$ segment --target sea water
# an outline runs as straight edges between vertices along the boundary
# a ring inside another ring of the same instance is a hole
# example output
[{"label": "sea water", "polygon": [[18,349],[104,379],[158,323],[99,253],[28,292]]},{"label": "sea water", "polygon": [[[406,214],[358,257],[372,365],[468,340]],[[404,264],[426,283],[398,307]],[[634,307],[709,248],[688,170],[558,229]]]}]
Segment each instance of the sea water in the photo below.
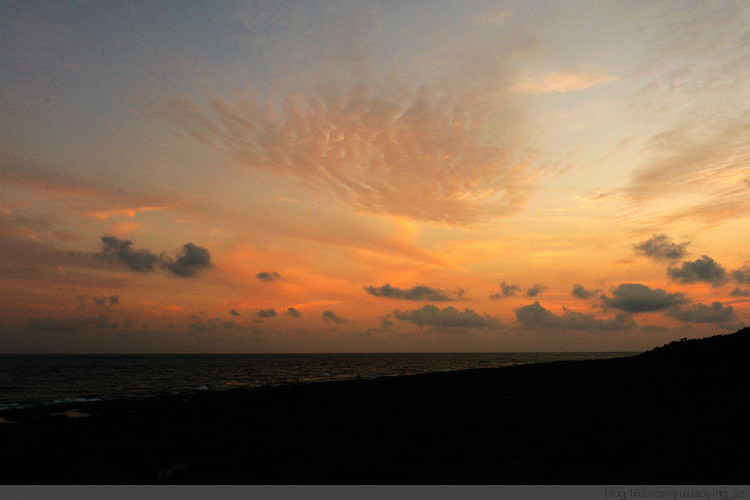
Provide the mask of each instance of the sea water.
[{"label": "sea water", "polygon": [[496,368],[523,364],[569,360],[581,360],[620,357],[636,354],[607,352],[567,353],[449,353],[309,354],[70,354],[0,355],[0,410],[38,406],[59,403],[156,396],[210,390],[224,390],[237,387],[251,388],[269,385],[297,384],[411,375],[423,373],[481,368]]}]

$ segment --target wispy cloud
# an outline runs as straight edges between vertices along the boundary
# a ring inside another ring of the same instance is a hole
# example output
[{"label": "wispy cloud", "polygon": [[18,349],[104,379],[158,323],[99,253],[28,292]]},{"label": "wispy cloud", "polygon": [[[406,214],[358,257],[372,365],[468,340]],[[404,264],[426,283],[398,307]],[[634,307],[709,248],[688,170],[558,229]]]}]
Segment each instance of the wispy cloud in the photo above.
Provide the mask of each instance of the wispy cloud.
[{"label": "wispy cloud", "polygon": [[[372,86],[365,84],[353,86],[330,84],[287,98],[281,110],[266,107],[253,100],[228,101],[214,93],[207,108],[185,95],[176,95],[154,111],[179,131],[225,153],[232,161],[250,169],[258,169],[293,177],[320,191],[332,194],[359,210],[374,213],[398,215],[420,220],[464,224],[516,213],[523,207],[534,188],[533,177],[518,145],[522,118],[510,99],[503,99],[496,89],[449,90],[434,88],[411,90],[399,85]],[[486,128],[491,122],[494,131],[491,136]]]},{"label": "wispy cloud", "polygon": [[571,71],[556,71],[525,77],[511,89],[514,91],[529,94],[562,93],[584,90],[591,87],[616,80],[617,77],[600,68],[592,66],[584,66]]}]

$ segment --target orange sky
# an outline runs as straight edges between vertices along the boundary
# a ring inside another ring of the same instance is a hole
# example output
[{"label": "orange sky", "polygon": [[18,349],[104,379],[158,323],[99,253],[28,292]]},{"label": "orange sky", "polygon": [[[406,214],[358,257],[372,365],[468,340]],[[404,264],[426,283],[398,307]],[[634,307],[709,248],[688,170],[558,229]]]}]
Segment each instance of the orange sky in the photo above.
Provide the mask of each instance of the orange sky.
[{"label": "orange sky", "polygon": [[330,1],[281,8],[275,3],[231,1],[211,5],[117,6],[69,2],[38,6],[12,1],[0,25],[0,53],[7,75],[0,84],[0,352],[330,352],[395,351],[640,351],[677,339],[733,331],[750,322],[750,158],[746,139],[750,136],[750,15],[745,3],[690,4],[678,2],[628,3],[433,2],[426,5]]}]

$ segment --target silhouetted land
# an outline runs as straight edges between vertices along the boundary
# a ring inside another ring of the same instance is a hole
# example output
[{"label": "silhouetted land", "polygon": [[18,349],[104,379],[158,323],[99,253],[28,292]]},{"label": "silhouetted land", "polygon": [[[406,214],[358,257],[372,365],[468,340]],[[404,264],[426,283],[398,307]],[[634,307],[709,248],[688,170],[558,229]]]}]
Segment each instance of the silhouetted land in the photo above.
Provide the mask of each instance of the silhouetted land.
[{"label": "silhouetted land", "polygon": [[[730,335],[676,342],[634,357],[606,360],[564,362],[381,379],[231,391],[151,399],[103,402],[52,408],[1,412],[0,417],[18,423],[0,425],[0,481],[5,484],[141,484],[164,483],[257,484],[744,484],[750,476],[748,380],[746,364],[750,353],[750,327]],[[48,415],[74,407],[94,415],[83,419]]]}]

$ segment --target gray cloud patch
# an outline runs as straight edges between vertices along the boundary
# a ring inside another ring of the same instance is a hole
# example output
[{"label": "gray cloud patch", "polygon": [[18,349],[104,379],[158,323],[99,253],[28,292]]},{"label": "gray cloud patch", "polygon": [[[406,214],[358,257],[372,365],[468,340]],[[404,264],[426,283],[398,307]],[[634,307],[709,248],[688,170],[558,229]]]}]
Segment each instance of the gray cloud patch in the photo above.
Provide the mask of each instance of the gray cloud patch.
[{"label": "gray cloud patch", "polygon": [[343,324],[349,322],[345,318],[337,316],[332,310],[327,310],[322,313],[322,317],[324,321],[339,324]]},{"label": "gray cloud patch", "polygon": [[520,291],[520,287],[515,285],[509,285],[504,281],[499,285],[501,289],[500,293],[495,293],[490,296],[490,299],[498,299],[511,296],[515,296],[516,292]]},{"label": "gray cloud patch", "polygon": [[237,311],[235,309],[231,309],[230,312],[231,315],[234,316],[241,316],[241,314]]},{"label": "gray cloud patch", "polygon": [[733,270],[731,274],[733,279],[739,283],[746,284],[750,284],[750,266],[746,265],[734,271]]},{"label": "gray cloud patch", "polygon": [[731,305],[724,305],[719,302],[713,302],[710,306],[702,304],[694,304],[689,307],[676,308],[669,310],[666,314],[682,321],[698,323],[723,323],[736,322],[737,318]]},{"label": "gray cloud patch", "polygon": [[262,281],[267,282],[271,282],[279,278],[280,278],[280,274],[275,271],[271,272],[260,272],[256,274],[256,278]]},{"label": "gray cloud patch", "polygon": [[386,284],[380,287],[370,286],[364,288],[368,293],[374,296],[395,299],[435,301],[447,301],[456,300],[463,295],[463,290],[459,289],[452,291],[435,289],[427,286],[421,285],[406,289],[402,289]]},{"label": "gray cloud patch", "polygon": [[515,312],[517,320],[526,328],[545,329],[552,328],[556,329],[613,331],[626,330],[638,327],[629,314],[621,313],[610,319],[599,320],[590,315],[582,313],[566,310],[561,317],[544,308],[536,300],[533,304],[517,308]]},{"label": "gray cloud patch", "polygon": [[27,324],[27,329],[34,331],[59,332],[73,332],[87,329],[87,324],[83,321],[76,319],[58,319],[47,316],[43,318],[30,319]]},{"label": "gray cloud patch", "polygon": [[728,281],[727,272],[722,266],[708,256],[704,255],[700,258],[692,262],[683,262],[680,268],[674,267],[668,267],[667,272],[670,279],[686,284],[698,282],[706,282],[711,283],[714,288],[722,285]]},{"label": "gray cloud patch", "polygon": [[475,328],[498,325],[500,323],[496,319],[486,315],[482,316],[469,309],[465,309],[463,312],[449,306],[443,309],[441,309],[433,305],[425,305],[420,309],[405,311],[395,310],[393,313],[394,317],[402,321],[414,323],[420,325],[444,327],[460,327]]},{"label": "gray cloud patch", "polygon": [[269,309],[262,309],[257,313],[259,317],[266,318],[272,318],[277,316],[277,311],[273,308]]},{"label": "gray cloud patch", "polygon": [[162,255],[161,267],[180,277],[191,277],[196,275],[200,270],[209,268],[211,267],[210,254],[206,248],[200,247],[191,243],[187,243],[183,247],[175,261]]},{"label": "gray cloud patch", "polygon": [[101,237],[103,244],[103,248],[102,252],[105,256],[109,256],[113,257],[127,265],[131,270],[142,273],[155,271],[160,260],[159,256],[146,249],[133,249],[131,240],[121,240],[114,236],[105,236]]},{"label": "gray cloud patch", "polygon": [[109,296],[104,296],[100,297],[87,295],[76,295],[76,299],[77,299],[81,308],[86,308],[90,303],[96,306],[106,308],[114,306],[119,304],[119,295]]},{"label": "gray cloud patch", "polygon": [[296,309],[292,307],[290,307],[286,309],[285,313],[293,317],[297,317],[297,318],[301,316],[300,312]]},{"label": "gray cloud patch", "polygon": [[540,294],[546,290],[546,286],[540,284],[536,284],[527,290],[526,295],[529,297],[535,297]]},{"label": "gray cloud patch", "polygon": [[575,284],[571,293],[574,296],[581,299],[588,299],[596,295],[597,290],[586,290],[583,286],[579,284]]},{"label": "gray cloud patch", "polygon": [[636,252],[657,261],[675,261],[683,258],[687,253],[686,248],[691,242],[675,243],[665,234],[652,235],[654,236],[633,246]]},{"label": "gray cloud patch", "polygon": [[730,296],[741,297],[746,297],[750,296],[750,290],[744,289],[739,288],[741,287],[737,287],[731,291]]},{"label": "gray cloud patch", "polygon": [[168,271],[179,277],[191,277],[197,274],[200,270],[212,267],[210,261],[210,254],[208,250],[192,243],[185,244],[175,260],[163,254],[158,255],[146,249],[134,249],[130,240],[122,240],[114,236],[105,236],[100,238],[103,244],[102,255],[118,260],[134,271],[144,273],[157,271],[157,267]]},{"label": "gray cloud patch", "polygon": [[652,289],[644,285],[628,283],[619,286],[611,291],[613,297],[602,296],[603,303],[607,306],[620,309],[627,312],[632,313],[655,311],[667,309],[682,304],[687,303],[688,299],[681,293],[668,293],[661,289]]},{"label": "gray cloud patch", "polygon": [[110,321],[105,315],[100,315],[97,317],[89,320],[95,328],[100,329],[113,329],[119,326],[119,322]]}]

